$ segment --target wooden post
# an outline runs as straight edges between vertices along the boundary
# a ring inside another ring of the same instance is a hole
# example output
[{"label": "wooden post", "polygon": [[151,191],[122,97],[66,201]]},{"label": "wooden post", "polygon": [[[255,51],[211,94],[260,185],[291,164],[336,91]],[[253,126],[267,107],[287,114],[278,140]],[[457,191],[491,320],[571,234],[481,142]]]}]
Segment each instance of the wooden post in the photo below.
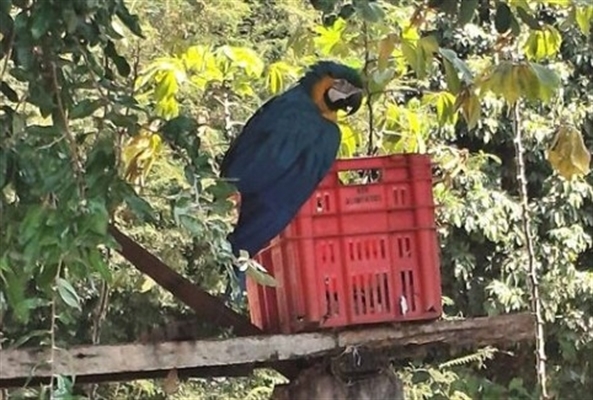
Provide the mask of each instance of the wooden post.
[{"label": "wooden post", "polygon": [[326,370],[321,363],[302,372],[294,381],[287,385],[280,385],[275,387],[270,400],[309,400],[313,399],[336,400],[382,399],[397,400],[404,400],[403,383],[392,371],[384,370],[370,376],[352,381],[345,381]]}]

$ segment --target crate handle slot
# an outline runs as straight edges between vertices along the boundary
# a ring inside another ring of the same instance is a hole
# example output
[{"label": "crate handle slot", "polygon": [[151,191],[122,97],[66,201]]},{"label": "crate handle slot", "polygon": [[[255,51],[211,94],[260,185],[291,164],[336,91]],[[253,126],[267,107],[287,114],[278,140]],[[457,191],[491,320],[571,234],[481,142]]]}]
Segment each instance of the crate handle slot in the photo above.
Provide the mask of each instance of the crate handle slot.
[{"label": "crate handle slot", "polygon": [[356,170],[341,171],[337,172],[337,179],[339,183],[343,186],[365,185],[374,183],[378,183],[382,181],[383,175],[383,169],[354,169]]}]

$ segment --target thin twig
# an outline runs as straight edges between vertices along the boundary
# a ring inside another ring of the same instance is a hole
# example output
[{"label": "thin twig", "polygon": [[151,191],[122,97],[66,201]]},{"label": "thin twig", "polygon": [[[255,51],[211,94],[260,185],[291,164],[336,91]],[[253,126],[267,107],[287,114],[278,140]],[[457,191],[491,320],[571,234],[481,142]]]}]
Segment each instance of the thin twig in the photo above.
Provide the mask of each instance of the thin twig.
[{"label": "thin twig", "polygon": [[363,24],[364,50],[365,63],[364,68],[364,72],[366,79],[365,83],[367,95],[368,120],[369,138],[367,153],[368,155],[372,155],[374,151],[374,117],[372,105],[372,94],[369,89],[369,75],[370,55],[368,27],[366,20]]},{"label": "thin twig", "polygon": [[544,319],[542,313],[542,309],[541,300],[539,292],[538,269],[534,246],[534,240],[531,228],[531,221],[528,200],[527,184],[525,170],[525,164],[523,154],[524,150],[522,140],[520,109],[520,103],[516,102],[512,107],[512,127],[514,135],[515,154],[517,167],[517,178],[520,191],[520,201],[522,209],[522,219],[523,227],[526,243],[526,250],[528,261],[528,279],[531,295],[531,308],[536,320],[535,329],[536,351],[536,371],[538,383],[540,391],[540,399],[545,400],[549,398],[547,388],[546,361],[544,327]]},{"label": "thin twig", "polygon": [[[99,302],[95,310],[95,314],[93,319],[92,324],[91,336],[92,344],[98,345],[100,342],[100,336],[102,323],[105,317],[108,308],[109,300],[109,286],[106,280],[102,280],[101,283]],[[96,398],[98,388],[98,384],[91,384],[89,392],[89,399],[92,400]],[[108,249],[109,254],[111,249]]]}]

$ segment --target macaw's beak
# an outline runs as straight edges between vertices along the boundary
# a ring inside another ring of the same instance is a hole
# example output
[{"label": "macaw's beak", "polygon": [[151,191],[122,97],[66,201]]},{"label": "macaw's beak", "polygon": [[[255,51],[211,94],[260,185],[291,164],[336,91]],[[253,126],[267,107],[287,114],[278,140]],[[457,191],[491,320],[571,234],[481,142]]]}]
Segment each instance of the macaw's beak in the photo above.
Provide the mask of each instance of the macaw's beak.
[{"label": "macaw's beak", "polygon": [[362,90],[358,90],[360,91],[357,91],[351,95],[346,99],[347,115],[351,115],[357,112],[360,108],[362,104],[363,94]]}]

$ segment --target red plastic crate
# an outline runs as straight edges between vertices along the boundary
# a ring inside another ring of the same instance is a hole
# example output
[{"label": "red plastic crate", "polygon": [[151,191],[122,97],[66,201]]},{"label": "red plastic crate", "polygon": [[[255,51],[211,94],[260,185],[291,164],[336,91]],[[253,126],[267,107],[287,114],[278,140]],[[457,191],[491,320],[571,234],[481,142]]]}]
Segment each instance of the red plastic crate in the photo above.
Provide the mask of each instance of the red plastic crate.
[{"label": "red plastic crate", "polygon": [[[255,257],[278,282],[277,288],[265,287],[248,278],[247,287],[251,319],[253,323],[269,333],[290,333],[325,328],[374,323],[438,318],[442,313],[439,249],[435,224],[431,161],[429,156],[416,153],[388,156],[337,160],[331,170],[286,229]],[[345,185],[339,181],[338,171],[378,170],[381,178],[370,184]]]}]

